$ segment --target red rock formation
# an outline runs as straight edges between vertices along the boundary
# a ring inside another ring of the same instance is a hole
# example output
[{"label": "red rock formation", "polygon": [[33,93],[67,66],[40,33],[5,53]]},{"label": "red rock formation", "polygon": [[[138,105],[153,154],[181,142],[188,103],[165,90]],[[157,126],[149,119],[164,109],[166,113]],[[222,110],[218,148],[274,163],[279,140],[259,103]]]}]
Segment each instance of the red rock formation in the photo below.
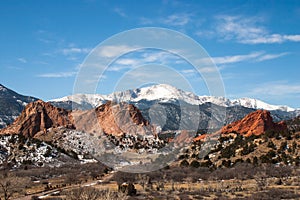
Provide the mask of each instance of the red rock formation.
[{"label": "red rock formation", "polygon": [[200,141],[204,141],[206,139],[207,135],[206,134],[202,134],[204,135],[201,135],[193,139],[194,142]]},{"label": "red rock formation", "polygon": [[21,134],[27,137],[29,136],[32,137],[37,133],[41,131],[46,132],[47,128],[54,127],[62,126],[70,128],[75,128],[73,122],[72,116],[71,116],[69,111],[59,108],[53,106],[49,103],[43,102],[42,100],[38,100],[38,101],[28,104],[22,112],[20,116],[15,120],[13,124],[5,128],[0,130],[0,134]]},{"label": "red rock formation", "polygon": [[123,103],[116,104],[110,101],[96,108],[96,113],[100,126],[106,134],[111,134],[119,136],[125,133],[133,135],[140,134],[140,135],[149,134],[154,134],[154,128],[150,125],[148,121],[144,119],[141,113],[138,108],[131,104]]},{"label": "red rock formation", "polygon": [[263,110],[258,110],[249,114],[241,120],[232,123],[226,126],[221,129],[221,134],[236,133],[242,134],[243,135],[247,137],[253,135],[259,135],[263,134],[267,131],[277,131],[281,132],[283,131],[287,131],[287,126],[284,122],[274,123],[269,111]]},{"label": "red rock formation", "polygon": [[128,134],[138,134],[142,135],[154,133],[154,128],[150,125],[148,121],[144,119],[140,111],[133,105],[125,103],[116,104],[109,102],[98,107],[98,108],[87,111],[70,111],[52,106],[51,104],[38,100],[38,101],[28,104],[21,114],[12,125],[0,130],[0,134],[21,134],[27,137],[32,137],[39,132],[42,133],[42,132],[46,133],[47,129],[53,127],[53,128],[63,126],[67,128],[76,128],[77,130],[84,131],[88,133],[98,133],[103,131],[107,134],[111,134],[119,136],[125,133]]}]

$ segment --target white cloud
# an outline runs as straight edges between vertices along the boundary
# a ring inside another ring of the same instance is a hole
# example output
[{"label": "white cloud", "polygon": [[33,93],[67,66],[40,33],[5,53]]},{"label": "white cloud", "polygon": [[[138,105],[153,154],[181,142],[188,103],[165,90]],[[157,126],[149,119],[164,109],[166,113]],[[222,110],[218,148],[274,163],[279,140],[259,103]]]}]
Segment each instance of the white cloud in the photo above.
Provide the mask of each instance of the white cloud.
[{"label": "white cloud", "polygon": [[274,59],[284,56],[290,54],[287,52],[283,52],[285,53],[273,54],[267,54],[260,56],[262,57],[257,58],[257,59],[256,61],[260,62],[262,61]]},{"label": "white cloud", "polygon": [[227,56],[219,57],[214,57],[212,58],[216,65],[217,64],[227,64],[240,62],[249,60],[257,58],[262,55],[263,55],[263,52],[253,52],[253,53],[242,55]]},{"label": "white cloud", "polygon": [[114,10],[112,10],[120,16],[123,17],[127,17],[126,13],[122,10],[124,9],[118,8],[114,8]]},{"label": "white cloud", "polygon": [[154,23],[153,20],[145,17],[142,17],[139,19],[141,24],[144,25],[152,25]]},{"label": "white cloud", "polygon": [[99,55],[106,58],[111,58],[113,57],[122,55],[131,51],[135,50],[138,47],[134,47],[126,45],[112,45],[108,46],[102,46],[102,47],[97,49]]},{"label": "white cloud", "polygon": [[143,25],[147,25],[160,24],[170,26],[178,26],[182,27],[192,22],[192,17],[193,15],[189,13],[179,13],[175,14],[174,14],[166,16],[154,18],[150,18],[142,17],[139,19],[141,24]]},{"label": "white cloud", "polygon": [[116,64],[123,65],[132,65],[133,66],[138,64],[140,62],[136,59],[125,58],[121,59],[118,59],[116,62]]},{"label": "white cloud", "polygon": [[218,68],[216,68],[212,66],[213,67],[203,67],[199,69],[199,71],[195,69],[187,69],[181,70],[181,73],[185,75],[186,76],[190,77],[203,75],[204,73],[207,74],[212,73],[216,73],[218,70]]},{"label": "white cloud", "polygon": [[107,70],[110,71],[120,71],[124,69],[132,69],[139,66],[150,64],[171,65],[176,63],[177,64],[181,64],[182,59],[170,53],[162,51],[154,52],[150,51],[149,53],[147,50],[141,50],[139,51],[135,51],[134,53],[130,55],[126,55],[126,57],[117,59]]},{"label": "white cloud", "polygon": [[[278,58],[289,54],[290,53],[286,52],[275,54],[268,54],[262,51],[260,52],[252,52],[248,54],[236,55],[226,56],[218,57],[214,57],[210,58],[214,61],[215,64],[219,66],[220,65],[230,64],[247,61],[250,62],[260,62],[264,61]],[[202,63],[210,64],[210,60],[207,59],[202,61]]]},{"label": "white cloud", "polygon": [[27,63],[27,60],[24,58],[18,58],[17,60],[23,63]]},{"label": "white cloud", "polygon": [[300,40],[300,35],[284,35],[283,38],[290,41],[299,42]]},{"label": "white cloud", "polygon": [[202,31],[197,31],[195,34],[200,37],[211,38],[213,38],[214,37],[216,32],[212,30],[200,30]]},{"label": "white cloud", "polygon": [[183,26],[187,24],[191,21],[191,15],[186,13],[182,13],[184,14],[175,14],[168,16],[164,19],[161,21],[165,24],[173,26]]},{"label": "white cloud", "polygon": [[74,72],[76,71],[72,72],[65,72],[49,73],[41,74],[37,75],[38,77],[47,78],[66,78],[75,76],[78,72]]},{"label": "white cloud", "polygon": [[193,74],[198,72],[194,69],[187,69],[180,71],[185,74]]},{"label": "white cloud", "polygon": [[249,44],[264,44],[281,43],[289,41],[296,42],[300,42],[300,35],[296,34],[297,35],[290,35],[275,33],[270,33],[264,26],[259,25],[263,21],[261,18],[253,17],[229,16],[217,16],[218,24],[217,22],[216,32],[225,40],[235,40],[240,43]]},{"label": "white cloud", "polygon": [[266,96],[264,95],[272,96],[276,96],[295,95],[299,95],[300,93],[300,84],[290,84],[283,82],[275,82],[270,83],[266,83],[258,86],[251,90],[248,94],[254,96]]},{"label": "white cloud", "polygon": [[[143,50],[139,50],[134,52],[134,54],[129,54],[116,60],[107,70],[110,71],[121,71],[125,69],[132,69],[139,66],[143,65],[152,64],[157,64],[169,66],[173,66],[174,67],[179,65],[179,64],[183,66],[187,64],[185,60],[173,54],[166,52],[162,51],[156,52],[148,52]],[[216,72],[216,68],[213,67],[213,63],[217,65],[217,70],[222,70],[228,67],[227,65],[242,62],[262,62],[268,60],[275,59],[289,54],[286,52],[275,54],[268,54],[262,51],[258,52],[250,52],[249,54],[245,54],[225,56],[206,58],[198,59],[196,62],[202,67],[201,70],[202,73],[211,73]],[[184,69],[180,71],[187,76],[187,74],[191,75],[192,71],[189,69]],[[116,51],[110,51],[111,53]]]},{"label": "white cloud", "polygon": [[139,86],[151,83],[164,83],[172,85],[179,88],[186,87],[186,86],[189,82],[189,81],[185,79],[185,77],[176,70],[172,68],[165,66],[156,65],[152,66],[142,66],[128,71],[128,72],[124,73],[121,79],[119,79],[118,86],[118,90],[122,90],[130,88],[135,88]]},{"label": "white cloud", "polygon": [[88,48],[80,48],[72,47],[70,48],[65,48],[60,51],[65,55],[78,54],[84,53],[82,54],[84,54],[88,53],[92,50]]}]

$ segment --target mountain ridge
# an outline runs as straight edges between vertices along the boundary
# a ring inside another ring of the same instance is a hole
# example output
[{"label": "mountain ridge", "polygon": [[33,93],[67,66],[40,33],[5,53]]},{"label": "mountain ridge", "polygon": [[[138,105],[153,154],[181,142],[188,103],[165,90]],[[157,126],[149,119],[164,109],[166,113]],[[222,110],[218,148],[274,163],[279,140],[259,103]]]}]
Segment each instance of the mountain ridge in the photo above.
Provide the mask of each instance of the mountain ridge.
[{"label": "mountain ridge", "polygon": [[108,95],[94,94],[76,94],[55,99],[49,101],[54,103],[61,102],[70,101],[74,102],[78,104],[88,103],[91,107],[96,107],[102,104],[106,101],[114,101],[137,102],[143,100],[153,101],[155,100],[166,103],[168,102],[172,102],[177,100],[185,102],[192,105],[200,105],[206,103],[212,103],[217,105],[226,107],[239,106],[256,109],[274,110],[278,110],[282,111],[291,112],[298,110],[285,105],[275,105],[269,104],[260,100],[251,98],[242,98],[230,100],[230,99],[224,97],[204,96],[197,96],[191,92],[187,92],[167,84],[161,84],[157,85],[141,88],[131,90],[121,91],[115,92]]},{"label": "mountain ridge", "polygon": [[31,102],[38,100],[38,98],[34,98],[36,97],[22,95],[0,84],[0,129],[5,127],[7,124],[11,124],[20,114],[26,105]]}]

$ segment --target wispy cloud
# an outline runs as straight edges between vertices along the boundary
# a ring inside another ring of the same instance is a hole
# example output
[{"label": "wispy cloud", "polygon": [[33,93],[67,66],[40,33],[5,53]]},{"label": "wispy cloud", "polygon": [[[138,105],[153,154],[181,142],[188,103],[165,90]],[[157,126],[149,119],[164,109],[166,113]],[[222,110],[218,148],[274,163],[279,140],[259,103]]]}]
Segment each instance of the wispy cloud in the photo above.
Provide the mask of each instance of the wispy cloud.
[{"label": "wispy cloud", "polygon": [[295,95],[300,95],[300,84],[291,84],[283,81],[281,82],[271,82],[259,85],[260,86],[255,87],[247,93],[247,95],[252,96],[266,96],[264,95],[272,96],[276,96]]},{"label": "wispy cloud", "polygon": [[[156,51],[138,50],[119,58],[113,63],[110,66],[107,70],[112,71],[119,72],[126,69],[132,69],[144,65],[153,64],[157,64],[169,66],[181,66],[180,72],[186,75],[191,76],[194,74],[199,73],[194,70],[190,69],[184,69],[189,65],[186,61],[179,57],[175,55],[168,52],[162,51]],[[216,72],[216,68],[211,66],[213,61],[217,66],[217,70],[222,70],[228,67],[228,65],[243,62],[262,62],[268,60],[279,58],[289,54],[290,53],[286,52],[275,54],[270,54],[263,51],[257,52],[251,52],[248,54],[231,55],[225,56],[206,58],[202,58],[197,61],[201,68],[201,73],[211,73]],[[104,55],[107,57],[112,55],[110,54],[118,53],[119,48],[112,48],[108,55],[105,50]],[[124,46],[123,49],[127,49]]]},{"label": "wispy cloud", "polygon": [[179,27],[183,27],[187,25],[192,22],[192,17],[193,15],[194,14],[182,12],[184,13],[178,13],[165,16],[164,16],[153,18],[142,17],[139,19],[141,24],[144,25],[160,24],[163,25]]},{"label": "wispy cloud", "polygon": [[149,64],[170,65],[180,64],[181,58],[177,57],[177,56],[167,52],[161,51],[154,52],[150,50],[151,51],[145,50],[140,50],[130,54],[129,54],[116,60],[111,66],[108,70],[109,71],[121,71],[125,69],[132,69],[136,67]]},{"label": "wispy cloud", "polygon": [[198,72],[194,69],[185,69],[180,71],[184,74],[190,75],[188,74],[194,74]]},{"label": "wispy cloud", "polygon": [[260,62],[263,61],[275,59],[281,57],[282,57],[289,54],[288,52],[283,52],[285,53],[273,54],[265,54],[258,58],[257,59],[256,61]]},{"label": "wispy cloud", "polygon": [[64,55],[79,54],[86,54],[90,52],[92,50],[88,48],[82,48],[72,47],[70,48],[65,48],[60,50]]},{"label": "wispy cloud", "polygon": [[124,58],[122,59],[118,59],[116,62],[116,64],[123,65],[133,65],[131,66],[139,65],[140,61],[140,60],[132,58],[133,59],[129,58]]},{"label": "wispy cloud", "polygon": [[261,51],[259,52],[252,52],[248,54],[231,55],[227,56],[213,57],[209,58],[201,59],[198,61],[203,65],[207,64],[210,65],[212,60],[217,66],[218,64],[220,70],[225,68],[224,65],[237,63],[242,62],[260,62],[264,61],[278,58],[289,54],[290,53],[286,52],[275,54],[270,54],[263,52],[265,51]]},{"label": "wispy cloud", "polygon": [[263,52],[253,52],[253,53],[242,55],[225,56],[221,57],[212,57],[212,59],[217,65],[220,64],[228,64],[235,63],[239,62],[246,61],[253,59],[257,59],[259,57],[263,55]]},{"label": "wispy cloud", "polygon": [[100,48],[96,50],[99,52],[97,52],[99,56],[101,56],[105,58],[110,58],[124,54],[136,49],[137,47],[130,46],[126,45],[111,45],[109,46],[103,46]]},{"label": "wispy cloud", "polygon": [[70,71],[72,72],[65,72],[49,73],[41,74],[37,75],[37,77],[46,78],[66,78],[75,76],[78,72],[74,71]]},{"label": "wispy cloud", "polygon": [[115,7],[113,11],[119,15],[119,16],[123,17],[127,17],[126,13],[123,11],[124,10],[118,7],[116,9]]},{"label": "wispy cloud", "polygon": [[36,30],[35,33],[37,37],[37,39],[38,41],[43,43],[47,45],[51,43],[59,43],[63,41],[63,39],[57,37],[55,33],[52,32],[47,30],[39,29],[40,30]]},{"label": "wispy cloud", "polygon": [[223,15],[217,17],[217,21],[216,32],[225,40],[235,40],[240,43],[249,44],[264,44],[281,43],[289,41],[294,42],[300,42],[300,34],[287,35],[289,34],[272,33],[268,31],[266,27],[260,25],[263,20],[257,17],[253,17],[231,16]]},{"label": "wispy cloud", "polygon": [[142,25],[152,25],[154,23],[153,19],[148,18],[144,17],[141,17],[139,20]]},{"label": "wispy cloud", "polygon": [[191,21],[191,14],[183,13],[181,14],[175,14],[167,16],[165,19],[162,19],[162,22],[167,25],[176,26],[183,26],[187,24]]},{"label": "wispy cloud", "polygon": [[22,58],[18,58],[17,60],[22,63],[27,63],[27,60],[26,59],[21,57]]},{"label": "wispy cloud", "polygon": [[152,83],[164,83],[172,85],[179,88],[188,89],[190,85],[188,81],[186,80],[184,76],[179,73],[176,70],[166,66],[165,67],[159,66],[155,66],[151,67],[147,66],[141,66],[141,67],[130,70],[126,73],[124,75],[120,80],[118,84],[118,90],[124,90],[130,88],[136,88],[142,85]]}]

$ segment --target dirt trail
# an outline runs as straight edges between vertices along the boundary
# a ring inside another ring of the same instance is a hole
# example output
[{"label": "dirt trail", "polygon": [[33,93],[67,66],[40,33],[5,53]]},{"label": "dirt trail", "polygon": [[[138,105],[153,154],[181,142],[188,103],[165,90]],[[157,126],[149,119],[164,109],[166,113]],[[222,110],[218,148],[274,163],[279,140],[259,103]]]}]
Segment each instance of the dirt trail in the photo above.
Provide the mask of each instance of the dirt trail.
[{"label": "dirt trail", "polygon": [[63,187],[56,189],[48,190],[48,191],[31,194],[27,196],[17,198],[14,200],[31,200],[33,196],[36,196],[42,199],[46,197],[50,196],[57,193],[57,192],[61,192],[67,190],[74,189],[72,188],[77,188],[81,186],[82,187],[87,187],[95,185],[100,181],[103,182],[109,181],[113,176],[115,172],[116,171],[111,171],[109,174],[105,175],[102,179],[98,180],[91,180],[83,184],[79,184],[68,186]]}]

